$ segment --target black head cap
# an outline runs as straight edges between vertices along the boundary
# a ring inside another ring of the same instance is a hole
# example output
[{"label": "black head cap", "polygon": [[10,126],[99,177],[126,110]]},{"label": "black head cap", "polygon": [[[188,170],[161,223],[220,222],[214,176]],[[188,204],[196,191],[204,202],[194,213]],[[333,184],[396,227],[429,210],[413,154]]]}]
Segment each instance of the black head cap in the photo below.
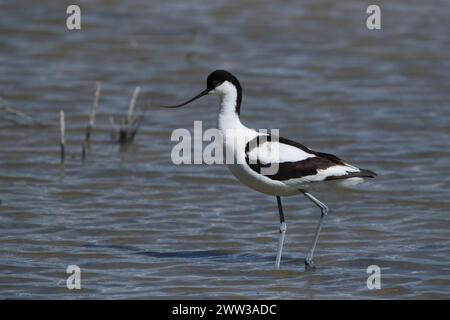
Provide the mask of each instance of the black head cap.
[{"label": "black head cap", "polygon": [[213,90],[218,86],[220,86],[223,82],[227,81],[231,83],[235,86],[237,91],[236,112],[239,116],[240,112],[240,106],[242,98],[242,89],[240,84],[238,80],[234,75],[227,71],[223,70],[214,70],[207,78],[207,90],[209,91]]},{"label": "black head cap", "polygon": [[220,85],[225,81],[229,81],[230,82],[238,88],[240,89],[241,87],[239,82],[237,78],[229,72],[224,70],[214,70],[207,78],[207,89],[212,90],[216,87]]}]

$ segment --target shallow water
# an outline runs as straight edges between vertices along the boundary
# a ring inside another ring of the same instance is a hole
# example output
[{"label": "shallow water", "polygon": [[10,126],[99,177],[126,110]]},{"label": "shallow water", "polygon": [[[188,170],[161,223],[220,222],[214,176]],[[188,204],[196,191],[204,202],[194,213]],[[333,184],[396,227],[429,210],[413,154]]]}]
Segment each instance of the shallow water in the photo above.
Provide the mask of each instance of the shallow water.
[{"label": "shallow water", "polygon": [[[450,170],[449,155],[450,139],[450,78],[449,3],[445,1],[394,3],[382,1],[382,32],[365,29],[366,3],[358,1],[335,2],[331,1],[265,1],[167,2],[137,0],[131,1],[79,1],[82,11],[82,31],[67,31],[65,24],[65,5],[53,1],[0,3],[0,95],[9,105],[30,115],[34,122],[0,111],[0,298],[261,298],[288,299],[375,298],[422,299],[450,297]],[[238,76],[244,88],[242,122],[253,128],[280,128],[281,135],[297,140],[316,150],[331,152],[354,164],[377,172],[380,177],[358,189],[314,193],[330,207],[316,253],[317,272],[304,272],[303,263],[320,212],[301,196],[283,199],[288,227],[281,271],[273,270],[278,232],[278,217],[275,198],[258,194],[237,183],[224,166],[189,165],[175,166],[170,161],[172,129],[193,127],[193,120],[202,120],[204,129],[216,126],[218,102],[209,96],[188,107],[175,110],[154,109],[155,105],[181,102],[204,89],[206,75],[216,68],[226,68]],[[124,148],[111,141],[109,116],[123,117],[135,85],[143,87],[137,105],[144,118],[134,143]],[[93,96],[95,80],[103,82],[98,114],[87,159],[81,162],[81,145]],[[65,110],[67,125],[67,157],[63,170],[59,161],[59,109]],[[82,269],[82,291],[66,289],[66,267],[75,263]],[[382,290],[367,290],[367,266],[380,265]]]}]

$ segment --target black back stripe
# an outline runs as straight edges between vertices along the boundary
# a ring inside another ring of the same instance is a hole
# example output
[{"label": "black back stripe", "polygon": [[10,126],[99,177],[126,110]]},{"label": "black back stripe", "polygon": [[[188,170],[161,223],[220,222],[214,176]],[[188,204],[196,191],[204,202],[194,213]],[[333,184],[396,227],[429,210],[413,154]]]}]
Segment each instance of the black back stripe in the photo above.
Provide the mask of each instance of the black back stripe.
[{"label": "black back stripe", "polygon": [[[266,175],[269,178],[273,180],[282,181],[292,179],[301,178],[307,176],[316,175],[319,169],[325,169],[335,165],[335,164],[324,158],[315,157],[311,157],[301,161],[293,162],[286,162],[278,163],[278,170],[276,174]],[[261,169],[266,168],[270,166],[270,164],[264,165],[260,163],[253,164],[246,162],[252,170],[261,174]]]},{"label": "black back stripe", "polygon": [[[319,170],[323,170],[338,165],[346,165],[344,161],[334,155],[326,153],[316,152],[297,142],[280,137],[278,137],[278,142],[296,147],[308,153],[316,155],[313,157],[294,162],[284,162],[278,163],[278,170],[276,174],[266,175],[269,178],[273,180],[282,181],[301,178],[308,176],[316,175]],[[261,138],[257,137],[253,140],[247,143],[245,148],[246,158],[246,162],[252,170],[260,174],[262,168],[266,168],[271,166],[271,164],[263,164],[258,159],[256,163],[250,163],[249,153],[253,148],[258,147],[267,141],[268,142],[273,141],[272,136],[268,135]],[[325,180],[329,180],[342,179],[354,177],[373,177],[377,175],[373,172],[365,169],[360,169],[360,172],[354,172],[339,176],[330,176],[325,178]]]},{"label": "black back stripe", "polygon": [[333,163],[337,165],[345,165],[344,161],[336,156],[331,154],[319,152],[314,151],[299,143],[282,137],[279,137],[279,142],[285,144],[290,145],[298,148],[304,151],[305,152],[313,154],[317,156],[318,157],[327,159]]}]

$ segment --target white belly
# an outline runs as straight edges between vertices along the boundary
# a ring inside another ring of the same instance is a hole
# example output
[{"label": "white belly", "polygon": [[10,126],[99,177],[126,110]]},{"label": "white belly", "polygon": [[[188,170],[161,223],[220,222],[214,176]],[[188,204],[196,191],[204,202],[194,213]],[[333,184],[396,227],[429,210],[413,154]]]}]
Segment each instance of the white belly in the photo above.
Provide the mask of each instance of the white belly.
[{"label": "white belly", "polygon": [[290,196],[298,194],[302,191],[299,189],[289,186],[282,182],[271,179],[261,175],[254,171],[246,164],[235,164],[233,165],[228,165],[228,167],[231,172],[240,182],[249,187],[259,192],[270,195],[279,196]]}]

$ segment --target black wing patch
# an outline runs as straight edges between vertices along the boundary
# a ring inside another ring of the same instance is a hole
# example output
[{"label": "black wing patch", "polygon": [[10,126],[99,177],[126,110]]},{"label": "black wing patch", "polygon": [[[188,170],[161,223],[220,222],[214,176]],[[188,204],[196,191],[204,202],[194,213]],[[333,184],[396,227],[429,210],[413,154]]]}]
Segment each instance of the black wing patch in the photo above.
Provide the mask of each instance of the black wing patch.
[{"label": "black wing patch", "polygon": [[[264,175],[273,180],[282,181],[291,179],[300,178],[317,174],[319,169],[325,169],[329,167],[335,165],[327,159],[317,157],[313,157],[301,161],[293,162],[284,162],[278,163],[278,171],[274,174],[266,174]],[[248,158],[246,158],[247,163],[251,169],[260,174],[262,174],[261,169],[264,168],[270,167],[270,164],[265,165],[258,162],[254,164],[248,162]]]},{"label": "black wing patch", "polygon": [[293,146],[298,148],[304,151],[315,155],[320,158],[324,158],[336,165],[346,165],[344,161],[336,156],[331,154],[321,152],[317,152],[308,148],[305,146],[297,142],[281,137],[279,137],[279,142],[285,144]]},{"label": "black wing patch", "polygon": [[[316,155],[315,156],[304,160],[293,162],[282,162],[278,163],[278,170],[276,174],[266,174],[264,175],[273,180],[281,181],[309,176],[318,174],[318,170],[323,170],[336,165],[347,165],[343,160],[331,154],[314,151],[299,143],[282,137],[277,137],[279,142],[285,144],[293,146],[300,149],[305,152]],[[261,140],[259,136],[248,142],[245,149],[246,157],[246,162],[252,170],[262,175],[261,169],[271,167],[271,164],[262,164],[259,160],[255,163],[250,163],[248,155],[250,151],[250,146],[253,148],[257,147],[261,144],[272,141],[272,136],[268,135],[263,137]],[[329,180],[342,179],[354,177],[373,177],[377,175],[369,170],[361,169],[361,172],[353,172],[340,176],[329,176],[324,180]],[[256,138],[256,145],[254,141]]]}]

